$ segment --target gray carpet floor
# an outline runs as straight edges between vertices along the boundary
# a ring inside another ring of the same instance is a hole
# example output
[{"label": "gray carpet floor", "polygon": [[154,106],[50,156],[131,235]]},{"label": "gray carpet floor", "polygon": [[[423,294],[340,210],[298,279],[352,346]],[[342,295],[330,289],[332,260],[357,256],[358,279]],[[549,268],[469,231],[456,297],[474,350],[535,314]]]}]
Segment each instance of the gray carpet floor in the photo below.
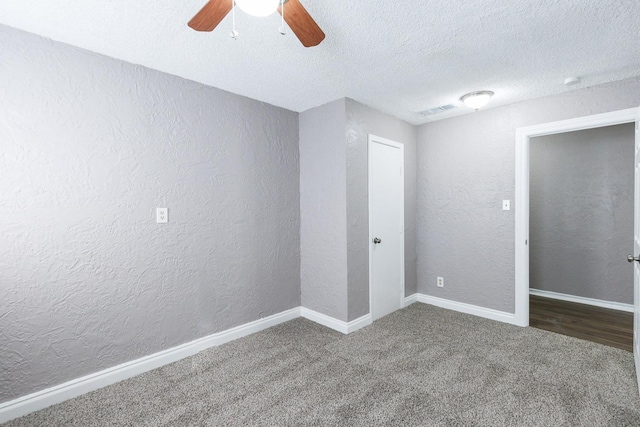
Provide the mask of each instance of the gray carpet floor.
[{"label": "gray carpet floor", "polygon": [[640,406],[632,353],[532,328],[521,328],[417,303],[384,318],[361,330],[346,336],[304,319],[297,319],[119,383],[10,422],[6,426],[115,426],[254,425],[258,426],[329,425],[361,426],[386,425],[447,426],[640,426]]}]

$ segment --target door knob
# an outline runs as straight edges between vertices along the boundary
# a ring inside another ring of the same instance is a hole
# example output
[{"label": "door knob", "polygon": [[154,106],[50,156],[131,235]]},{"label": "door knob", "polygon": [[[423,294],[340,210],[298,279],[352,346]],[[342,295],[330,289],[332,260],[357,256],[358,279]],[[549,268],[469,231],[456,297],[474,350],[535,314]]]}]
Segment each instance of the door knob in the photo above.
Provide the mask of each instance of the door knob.
[{"label": "door knob", "polygon": [[376,236],[373,240],[374,245],[375,244],[377,244],[381,243],[381,239],[377,237]]},{"label": "door knob", "polygon": [[635,261],[640,262],[640,255],[639,257],[635,257],[632,255],[628,255],[627,260],[627,261],[631,263],[631,262]]}]

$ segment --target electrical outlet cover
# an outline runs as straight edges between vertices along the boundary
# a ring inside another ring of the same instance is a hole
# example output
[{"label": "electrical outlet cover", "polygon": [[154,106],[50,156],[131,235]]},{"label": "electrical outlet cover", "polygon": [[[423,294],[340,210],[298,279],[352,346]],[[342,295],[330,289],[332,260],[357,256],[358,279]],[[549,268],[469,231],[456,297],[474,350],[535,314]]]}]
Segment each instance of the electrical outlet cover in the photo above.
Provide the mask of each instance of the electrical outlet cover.
[{"label": "electrical outlet cover", "polygon": [[157,208],[156,211],[156,219],[157,223],[167,223],[168,221],[168,209],[166,208]]}]

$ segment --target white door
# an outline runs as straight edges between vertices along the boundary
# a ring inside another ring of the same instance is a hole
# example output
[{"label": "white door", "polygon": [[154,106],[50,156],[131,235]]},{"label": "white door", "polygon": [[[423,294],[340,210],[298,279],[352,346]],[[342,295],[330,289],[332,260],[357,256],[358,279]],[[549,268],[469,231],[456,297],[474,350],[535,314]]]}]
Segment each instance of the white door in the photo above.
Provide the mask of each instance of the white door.
[{"label": "white door", "polygon": [[404,153],[404,145],[369,134],[369,238],[369,258],[370,308],[372,320],[378,319],[402,307],[404,298],[404,179],[403,175]]},{"label": "white door", "polygon": [[[635,184],[634,207],[634,255],[640,258],[640,107],[636,116],[635,127]],[[634,262],[634,347],[634,357],[638,384],[640,388],[640,262]]]}]

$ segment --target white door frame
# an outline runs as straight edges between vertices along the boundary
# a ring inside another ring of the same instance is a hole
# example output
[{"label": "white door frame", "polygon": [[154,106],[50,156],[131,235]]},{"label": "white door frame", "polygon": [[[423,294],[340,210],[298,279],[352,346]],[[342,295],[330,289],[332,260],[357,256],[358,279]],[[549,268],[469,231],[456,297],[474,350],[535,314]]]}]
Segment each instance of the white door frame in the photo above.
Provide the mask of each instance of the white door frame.
[{"label": "white door frame", "polygon": [[529,326],[529,247],[528,243],[529,235],[529,160],[530,138],[540,136],[636,122],[638,107],[612,112],[541,124],[516,129],[515,202],[515,324],[521,326]]},{"label": "white door frame", "polygon": [[[402,161],[401,167],[402,169],[403,187],[401,195],[401,213],[402,223],[400,239],[401,241],[401,254],[400,258],[401,268],[401,283],[402,291],[400,297],[400,307],[404,309],[405,303],[405,234],[404,229],[405,225],[404,204],[405,199],[404,182],[404,144],[399,143],[388,139],[369,134],[368,137],[368,153],[370,153],[372,144],[377,143],[386,145],[400,149]],[[374,236],[371,229],[371,221],[369,220],[368,240],[367,245],[369,252],[369,314],[373,317],[373,309],[372,274],[372,258],[371,243]],[[372,193],[371,182],[369,175],[371,168],[371,158],[368,154],[368,167],[367,171],[368,187],[368,194]],[[370,200],[368,197],[368,212],[370,217]]]}]

